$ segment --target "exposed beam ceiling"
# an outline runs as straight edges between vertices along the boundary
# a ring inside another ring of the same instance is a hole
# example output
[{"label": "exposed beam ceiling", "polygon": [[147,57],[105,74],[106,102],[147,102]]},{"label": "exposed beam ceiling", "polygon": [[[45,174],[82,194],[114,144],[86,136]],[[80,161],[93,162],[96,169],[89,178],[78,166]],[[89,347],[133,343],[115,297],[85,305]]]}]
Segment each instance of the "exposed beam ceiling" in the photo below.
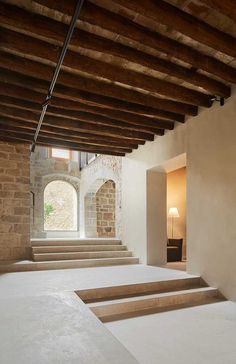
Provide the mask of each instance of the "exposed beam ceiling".
[{"label": "exposed beam ceiling", "polygon": [[[210,107],[215,96],[227,99],[230,95],[230,85],[236,83],[236,51],[235,42],[236,30],[232,23],[235,18],[235,8],[232,0],[219,1],[203,0],[194,0],[180,5],[178,0],[132,0],[128,1],[122,0],[87,0],[84,4],[59,75],[58,80],[39,135],[38,144],[122,156],[148,141],[154,140],[155,135],[160,137],[177,123],[185,121],[185,115],[195,116],[199,107]],[[31,2],[24,0],[0,0],[0,140],[7,140],[31,143],[36,129],[42,103],[46,96],[49,85],[77,0],[38,0]],[[206,14],[214,10],[214,19],[209,22]],[[205,9],[203,13],[195,9]]]},{"label": "exposed beam ceiling", "polygon": [[231,18],[236,22],[236,11],[235,0],[200,0],[202,3],[208,5],[210,8],[214,9]]}]

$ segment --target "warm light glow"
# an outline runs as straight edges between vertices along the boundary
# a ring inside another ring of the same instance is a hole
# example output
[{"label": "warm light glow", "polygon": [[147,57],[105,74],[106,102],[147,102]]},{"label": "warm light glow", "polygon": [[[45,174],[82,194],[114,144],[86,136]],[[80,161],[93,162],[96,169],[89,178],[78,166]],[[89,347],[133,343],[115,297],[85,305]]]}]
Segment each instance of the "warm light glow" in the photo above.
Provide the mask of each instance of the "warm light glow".
[{"label": "warm light glow", "polygon": [[176,217],[174,218],[180,217],[178,210],[176,207],[171,207],[169,210],[168,216],[171,217]]}]

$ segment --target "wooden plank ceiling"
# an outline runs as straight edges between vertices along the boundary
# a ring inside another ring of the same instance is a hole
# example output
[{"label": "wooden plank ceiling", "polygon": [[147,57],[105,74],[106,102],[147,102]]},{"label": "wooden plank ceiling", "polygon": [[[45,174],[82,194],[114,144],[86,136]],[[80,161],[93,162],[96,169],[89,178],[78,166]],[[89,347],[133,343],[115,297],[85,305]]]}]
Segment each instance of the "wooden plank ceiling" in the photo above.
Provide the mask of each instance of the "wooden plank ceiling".
[{"label": "wooden plank ceiling", "polygon": [[[38,138],[38,144],[69,148],[70,149],[122,156],[155,137],[164,135],[165,131],[173,129],[176,124],[185,122],[186,116],[196,116],[199,107],[210,108],[214,96],[226,98],[230,97],[230,86],[236,82],[236,13],[235,0],[167,0],[85,0],[83,7],[59,76],[55,90]],[[9,0],[0,2],[0,140],[32,142],[39,118],[42,103],[45,99],[51,78],[76,4],[75,0]]]}]

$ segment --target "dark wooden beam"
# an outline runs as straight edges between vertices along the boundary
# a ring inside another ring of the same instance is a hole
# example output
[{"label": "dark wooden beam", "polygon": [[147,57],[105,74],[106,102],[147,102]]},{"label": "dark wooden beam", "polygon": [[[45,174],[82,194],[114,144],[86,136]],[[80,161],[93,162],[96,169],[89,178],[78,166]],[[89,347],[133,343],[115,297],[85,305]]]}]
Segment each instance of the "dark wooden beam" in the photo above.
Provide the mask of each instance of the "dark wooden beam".
[{"label": "dark wooden beam", "polygon": [[219,0],[201,0],[199,1],[205,4],[211,8],[214,9],[227,16],[236,22],[236,7],[235,0],[223,0],[225,1]]},{"label": "dark wooden beam", "polygon": [[[76,101],[68,99],[59,98],[54,96],[51,105],[55,106],[59,108],[67,109],[76,111],[77,110],[81,110],[81,106],[82,107],[92,106],[112,110],[119,110],[123,111],[128,112],[133,115],[138,115],[141,117],[144,115],[148,115],[154,117],[158,117],[165,120],[169,120],[173,121],[184,122],[185,119],[183,115],[149,107],[137,104],[127,102],[116,99],[101,96],[84,92],[84,99],[81,98]],[[0,82],[0,95],[3,95],[17,98],[21,100],[29,101],[41,104],[43,98],[42,93],[24,88],[19,86],[8,84],[4,84]]]},{"label": "dark wooden beam", "polygon": [[[91,148],[101,148],[112,151],[116,152],[131,153],[133,149],[129,148],[121,147],[114,145],[110,144],[102,144],[95,142],[91,143],[84,140],[81,140],[77,138],[69,137],[66,135],[54,134],[43,131],[40,130],[40,137],[45,137],[53,141],[55,141],[59,143],[62,142],[62,143],[67,142],[74,144],[78,144],[82,147],[84,147],[88,150],[91,146]],[[16,125],[13,126],[9,125],[5,125],[3,126],[2,126],[4,131],[6,132],[10,131],[11,132],[15,132],[21,134],[27,134],[33,136],[34,134],[34,130],[20,126],[17,127]],[[1,124],[1,119],[0,121],[0,126]]]},{"label": "dark wooden beam", "polygon": [[[128,102],[132,102],[136,103],[154,108],[162,109],[179,113],[184,114],[196,115],[197,111],[197,107],[196,106],[156,97],[152,95],[148,95],[137,91],[131,90],[111,84],[87,78],[80,77],[79,75],[73,75],[66,72],[60,72],[57,85],[53,95],[58,97],[67,98],[71,100],[77,100],[84,97],[84,91],[119,99]],[[54,68],[40,63],[10,54],[4,52],[0,52],[0,66],[6,70],[13,70],[21,74],[30,76],[37,80],[37,84],[43,86],[47,85],[44,91],[48,89],[48,83],[41,80],[50,80]],[[26,83],[25,81],[25,86],[29,88],[29,77]]]},{"label": "dark wooden beam", "polygon": [[[47,115],[44,122],[45,125],[56,126],[77,131],[85,131],[88,133],[96,133],[101,135],[114,136],[136,140],[148,140],[152,141],[154,139],[154,135],[148,132],[139,131],[130,129],[125,129],[121,127],[116,127],[116,123],[112,126],[97,124],[94,119],[94,124],[82,121],[76,120],[72,120],[69,118],[56,117]],[[5,107],[2,109],[0,109],[0,115],[9,117],[21,120],[37,121],[38,114],[31,111],[18,109],[11,107]],[[159,130],[158,134],[163,136],[163,131]]]},{"label": "dark wooden beam", "polygon": [[236,38],[217,29],[205,22],[190,14],[185,12],[177,7],[161,0],[145,0],[145,2],[142,0],[114,0],[114,2],[136,13],[143,14],[141,15],[154,21],[165,25],[172,29],[174,29],[192,39],[230,56],[236,58],[236,47],[231,46],[236,43]]},{"label": "dark wooden beam", "polygon": [[174,123],[171,121],[167,121],[158,119],[154,119],[149,117],[132,115],[127,115],[127,113],[113,110],[90,107],[80,108],[86,112],[81,111],[66,110],[52,106],[50,105],[48,109],[48,113],[54,115],[69,117],[73,119],[80,119],[89,117],[90,118],[94,117],[98,118],[98,115],[101,115],[101,117],[110,118],[114,120],[125,122],[121,125],[128,127],[128,123],[130,128],[134,129],[138,126],[141,128],[156,132],[157,129],[163,129],[174,130]]},{"label": "dark wooden beam", "polygon": [[[158,118],[163,120],[180,122],[183,123],[185,122],[185,116],[181,114],[146,106],[134,103],[127,102],[120,100],[84,92],[83,95],[84,98],[81,97],[77,102],[67,99],[67,100],[60,98],[54,97],[52,105],[58,107],[65,109],[76,110],[81,110],[82,105],[88,107],[100,108],[102,109],[116,111],[123,111],[130,114],[138,115],[139,117],[146,116],[150,116],[153,118]],[[197,107],[195,110],[197,111]]]},{"label": "dark wooden beam", "polygon": [[[55,109],[59,112],[49,112],[46,114],[52,116],[53,118],[73,120],[81,122],[85,122],[92,128],[98,126],[102,126],[114,128],[118,130],[120,129],[126,131],[138,131],[152,134],[163,135],[163,126],[161,129],[159,126],[153,127],[148,127],[150,126],[132,124],[117,120],[109,118],[96,114],[92,114],[83,112],[73,111],[68,111],[63,114],[63,109]],[[39,112],[33,108],[29,110],[23,110],[22,108],[18,108],[17,105],[10,105],[12,107],[4,106],[3,110],[0,110],[0,113],[11,113],[16,116],[21,115],[26,118],[31,118],[31,120],[37,120],[38,116],[39,116]],[[162,123],[165,124],[166,122]]]},{"label": "dark wooden beam", "polygon": [[[39,136],[37,143],[37,145],[46,146],[51,146],[73,150],[75,150],[85,152],[104,154],[121,156],[125,156],[125,155],[124,151],[115,151],[104,148],[84,146],[79,145],[81,144],[74,143],[58,140],[53,140],[49,138],[45,137]],[[24,134],[16,132],[10,131],[0,130],[0,140],[5,141],[12,141],[16,143],[21,142],[23,142],[31,144],[33,140],[33,134],[24,133]]]},{"label": "dark wooden beam", "polygon": [[[137,116],[133,114],[118,111],[107,109],[98,108],[83,104],[81,104],[81,109],[77,111],[68,109],[58,108],[52,105],[48,105],[47,114],[50,115],[67,117],[73,119],[78,119],[86,117],[92,118],[94,113],[96,118],[96,115],[101,115],[107,118],[111,118],[113,120],[123,121],[129,123],[131,128],[134,124],[145,128],[146,127],[154,128],[165,129],[173,130],[175,124],[171,121],[160,120],[143,116]],[[23,101],[15,98],[7,98],[8,105],[14,107],[18,107],[22,109],[25,109],[39,112],[41,109],[40,105],[37,103],[27,101]],[[6,100],[4,103],[4,95],[0,99],[0,104],[6,104]]]},{"label": "dark wooden beam", "polygon": [[[199,106],[210,107],[211,105],[211,97],[203,93],[170,82],[146,75],[142,73],[126,69],[120,69],[120,67],[84,56],[71,51],[67,51],[62,68],[66,71],[68,67],[71,72],[81,71],[95,77],[101,77],[110,81],[133,87],[147,91],[157,93],[164,96]],[[36,58],[40,62],[50,61],[56,65],[56,63],[60,53],[60,49],[48,43],[38,39],[0,28],[1,38],[0,47],[7,51],[20,53],[23,57]],[[73,77],[73,75],[65,72],[65,77]],[[59,76],[59,80],[61,80],[62,76]]]},{"label": "dark wooden beam", "polygon": [[[167,60],[162,59],[121,44],[85,31],[81,29],[75,29],[70,44],[74,46],[83,48],[112,55],[135,63],[168,75],[173,76],[186,82],[203,88],[209,92],[219,96],[226,97],[230,95],[230,89],[222,83],[199,73],[193,70],[176,64]],[[12,5],[4,4],[4,8],[0,3],[0,21],[2,26],[12,27],[16,30],[21,32],[23,29],[36,37],[41,36],[45,37],[47,39],[63,42],[67,29],[67,25],[49,18],[31,13]],[[3,37],[6,37],[3,32]]]},{"label": "dark wooden beam", "polygon": [[[57,137],[59,140],[61,136],[64,140],[77,142],[89,144],[94,144],[102,146],[107,146],[123,148],[137,149],[138,144],[131,141],[123,140],[118,138],[110,137],[103,137],[99,135],[77,132],[71,130],[60,128],[54,126],[42,125],[42,128],[40,132],[50,134]],[[16,131],[21,128],[33,130],[35,131],[37,124],[36,122],[25,121],[16,119],[12,119],[8,117],[4,117],[0,116],[0,124],[9,127],[14,127]]]},{"label": "dark wooden beam", "polygon": [[[170,56],[181,60],[189,64],[195,68],[200,69],[217,76],[229,82],[235,83],[236,75],[236,70],[215,58],[199,52],[195,49],[156,32],[150,30],[121,16],[96,5],[86,1],[80,15],[80,20],[110,31],[114,33],[130,39],[136,42],[140,42],[145,45],[164,53]],[[64,14],[72,15],[77,0],[37,0],[37,2],[49,8],[60,11]],[[146,1],[142,3],[146,5]],[[173,28],[173,24],[171,24],[171,28]]]}]

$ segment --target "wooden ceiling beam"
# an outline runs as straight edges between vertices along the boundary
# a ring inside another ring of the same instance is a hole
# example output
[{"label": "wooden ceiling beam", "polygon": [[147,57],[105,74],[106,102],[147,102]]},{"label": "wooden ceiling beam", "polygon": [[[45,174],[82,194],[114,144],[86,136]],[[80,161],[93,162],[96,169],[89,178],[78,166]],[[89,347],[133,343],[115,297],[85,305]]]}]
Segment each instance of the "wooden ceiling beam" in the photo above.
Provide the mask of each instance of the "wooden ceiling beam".
[{"label": "wooden ceiling beam", "polygon": [[225,1],[219,0],[201,0],[199,1],[205,4],[211,8],[214,9],[227,16],[236,22],[236,11],[235,0],[223,0]]},{"label": "wooden ceiling beam", "polygon": [[[217,76],[231,83],[236,83],[236,69],[218,60],[211,56],[206,55],[191,47],[163,35],[148,29],[121,16],[87,1],[86,1],[83,6],[80,16],[80,20],[107,30],[124,37],[143,44],[166,54],[172,57],[185,62],[197,69],[201,69],[209,73]],[[72,15],[76,4],[76,0],[37,0],[38,3],[48,8],[56,10],[64,14]],[[173,28],[173,22],[170,27]],[[146,2],[142,3],[146,6]]]},{"label": "wooden ceiling beam", "polygon": [[[230,94],[230,88],[220,82],[198,73],[193,70],[176,64],[167,60],[162,59],[110,40],[93,34],[80,29],[75,29],[70,44],[74,46],[112,55],[132,62],[177,78],[182,80],[190,84],[204,88],[208,92],[224,97],[228,97]],[[61,42],[63,42],[67,29],[67,25],[40,15],[36,15],[25,10],[8,4],[0,5],[0,18],[1,26],[5,26],[14,28],[14,30],[22,32],[22,29],[37,37],[40,36]],[[5,36],[3,32],[3,37]]]},{"label": "wooden ceiling beam", "polygon": [[[47,115],[56,118],[60,118],[82,122],[86,122],[88,124],[92,127],[101,125],[102,126],[125,130],[138,131],[152,134],[163,135],[163,128],[166,123],[168,127],[168,123],[164,122],[162,126],[147,126],[143,123],[142,125],[133,124],[109,118],[96,114],[92,114],[84,112],[72,111],[66,111],[64,114],[62,109],[52,108],[50,112],[50,106],[49,105]],[[32,118],[37,120],[39,116],[39,111],[34,109],[32,106],[30,110],[22,109],[22,107],[19,108],[16,104],[9,106],[4,106],[3,110],[0,111],[2,113],[6,113],[10,112],[19,115],[25,113],[26,117]]]},{"label": "wooden ceiling beam", "polygon": [[[160,98],[140,92],[128,89],[111,84],[87,78],[80,77],[79,75],[74,75],[61,71],[57,82],[58,82],[54,91],[54,95],[60,97],[72,100],[77,100],[84,97],[84,91],[119,99],[123,101],[136,103],[154,108],[162,109],[183,114],[193,115],[197,115],[197,107],[193,105]],[[51,80],[51,76],[54,68],[44,64],[0,51],[0,66],[6,70],[13,70],[23,75],[31,76],[34,80],[37,79],[37,85],[47,85],[45,91],[48,87],[48,83],[41,80]],[[29,79],[25,85],[28,88]]]},{"label": "wooden ceiling beam", "polygon": [[[59,148],[63,148],[71,150],[75,150],[85,152],[104,154],[121,156],[125,156],[125,153],[122,151],[115,151],[104,148],[84,146],[81,146],[80,144],[63,141],[51,140],[50,138],[39,136],[37,143],[37,145],[46,146],[51,146]],[[33,133],[32,135],[27,133],[24,134],[16,132],[10,131],[7,132],[3,130],[0,130],[0,140],[5,141],[14,142],[16,143],[21,142],[31,144],[33,140]]]},{"label": "wooden ceiling beam", "polygon": [[[160,110],[136,104],[126,102],[116,99],[101,96],[84,92],[84,99],[81,98],[76,101],[68,99],[64,99],[54,96],[50,105],[60,108],[72,110],[81,110],[82,107],[89,107],[93,106],[97,108],[113,110],[119,110],[142,117],[144,115],[148,115],[154,117],[158,117],[165,120],[173,121],[184,122],[185,119],[183,115],[177,113],[169,112],[164,110]],[[21,100],[26,100],[37,103],[41,105],[43,97],[42,93],[24,88],[19,86],[8,84],[3,85],[0,81],[0,95],[3,95],[11,97],[15,97]]]},{"label": "wooden ceiling beam", "polygon": [[130,10],[154,21],[162,24],[181,33],[190,38],[198,42],[230,56],[236,58],[236,47],[231,46],[236,43],[236,38],[215,28],[202,20],[164,1],[160,0],[145,0],[145,2],[142,0],[114,0],[114,2]]},{"label": "wooden ceiling beam", "polygon": [[[68,68],[72,72],[81,71],[94,77],[101,77],[107,80],[151,92],[180,101],[199,106],[210,107],[211,105],[211,97],[201,92],[190,89],[164,80],[127,69],[120,69],[120,67],[91,58],[68,50],[64,59],[62,68],[65,72]],[[44,41],[15,32],[1,28],[0,27],[1,37],[1,41],[0,45],[5,51],[16,52],[24,57],[35,58],[40,62],[50,61],[56,64],[60,54],[60,48],[54,46]],[[58,82],[64,78],[69,78],[74,76],[70,73],[63,72],[59,74]]]},{"label": "wooden ceiling beam", "polygon": [[[72,140],[80,142],[95,144],[103,146],[116,146],[120,148],[126,148],[137,149],[139,144],[132,141],[123,140],[119,138],[111,137],[102,137],[101,135],[84,133],[80,131],[79,133],[71,130],[60,128],[54,126],[42,125],[41,131],[45,133],[52,134],[58,136],[62,136],[66,140]],[[10,117],[4,117],[0,116],[0,124],[7,126],[15,127],[16,129],[20,128],[24,128],[29,129],[35,131],[37,124],[36,122],[32,122],[15,119],[11,119]]]},{"label": "wooden ceiling beam", "polygon": [[[56,126],[77,131],[85,131],[88,133],[96,133],[102,135],[112,136],[125,138],[135,140],[147,140],[151,141],[154,140],[154,135],[153,133],[121,128],[121,127],[112,126],[97,124],[96,122],[93,124],[86,122],[76,120],[72,120],[67,118],[57,117],[46,115],[44,122],[45,125]],[[31,111],[23,110],[11,107],[5,107],[2,109],[0,109],[0,115],[13,118],[13,119],[26,120],[33,122],[38,121],[38,114]],[[158,131],[158,135],[162,135],[165,133],[161,129]]]},{"label": "wooden ceiling beam", "polygon": [[[126,122],[131,125],[138,125],[144,127],[157,128],[164,129],[173,130],[175,124],[171,121],[160,120],[146,117],[144,116],[136,116],[136,115],[108,109],[104,109],[91,107],[86,107],[86,105],[82,104],[81,109],[77,111],[73,110],[66,110],[62,108],[58,108],[50,104],[48,107],[47,112],[48,115],[61,116],[70,118],[75,119],[80,119],[80,117],[93,117],[93,115],[101,115],[107,118],[111,118],[114,120],[122,121]],[[15,98],[7,98],[3,96],[0,99],[0,104],[3,104],[33,111],[41,111],[41,105],[33,102],[20,100]]]},{"label": "wooden ceiling beam", "polygon": [[[73,145],[77,145],[82,148],[84,147],[88,150],[92,148],[104,149],[116,152],[127,153],[131,153],[132,149],[131,148],[127,148],[110,145],[102,145],[98,143],[94,142],[92,143],[78,140],[67,137],[67,136],[51,134],[44,131],[43,130],[41,134],[40,132],[40,137],[44,138],[48,138],[50,140],[55,141],[59,143],[63,143],[66,142],[71,143],[71,147],[73,147]],[[35,132],[34,130],[27,128],[23,127],[19,127],[17,128],[16,126],[4,125],[0,123],[0,129],[1,131],[10,132],[15,132],[19,134],[25,134],[29,135],[33,137]]]}]

